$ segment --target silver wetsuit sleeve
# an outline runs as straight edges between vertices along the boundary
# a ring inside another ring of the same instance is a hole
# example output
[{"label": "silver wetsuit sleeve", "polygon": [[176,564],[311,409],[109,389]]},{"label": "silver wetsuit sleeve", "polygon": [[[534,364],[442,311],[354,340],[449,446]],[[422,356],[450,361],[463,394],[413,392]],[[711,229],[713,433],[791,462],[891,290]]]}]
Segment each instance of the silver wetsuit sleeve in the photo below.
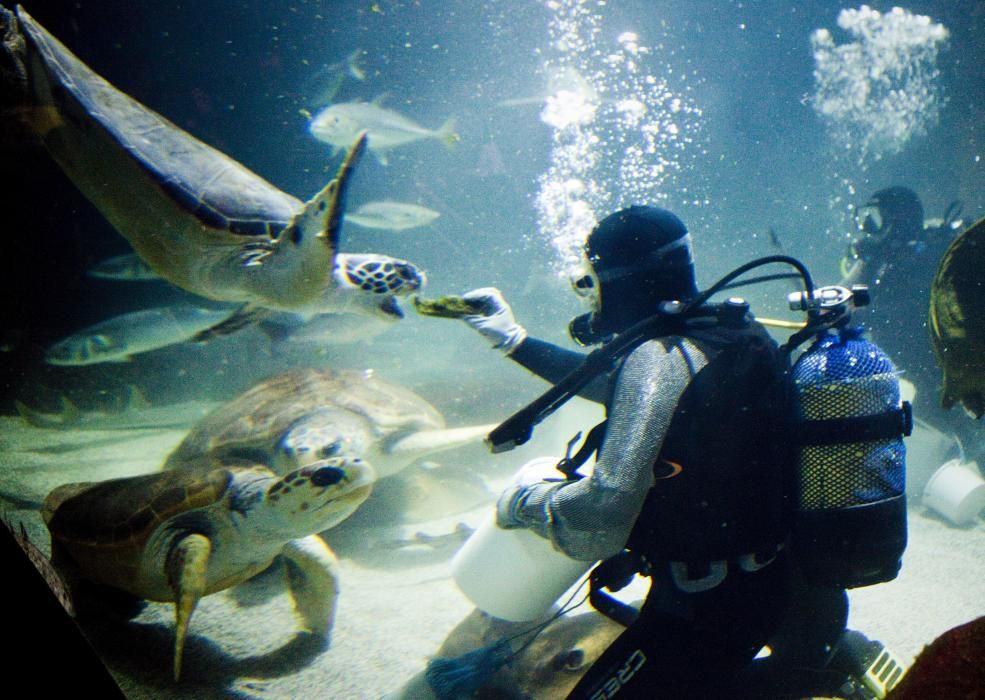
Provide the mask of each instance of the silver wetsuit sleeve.
[{"label": "silver wetsuit sleeve", "polygon": [[558,483],[543,482],[503,493],[498,506],[498,522],[505,527],[525,527],[552,541],[557,548],[576,559],[595,561],[615,555],[624,548],[652,482],[653,464],[659,453],[679,399],[691,379],[709,360],[702,346],[687,338],[672,336],[646,342],[629,355],[617,377],[610,406],[607,433],[591,476],[578,481]]}]

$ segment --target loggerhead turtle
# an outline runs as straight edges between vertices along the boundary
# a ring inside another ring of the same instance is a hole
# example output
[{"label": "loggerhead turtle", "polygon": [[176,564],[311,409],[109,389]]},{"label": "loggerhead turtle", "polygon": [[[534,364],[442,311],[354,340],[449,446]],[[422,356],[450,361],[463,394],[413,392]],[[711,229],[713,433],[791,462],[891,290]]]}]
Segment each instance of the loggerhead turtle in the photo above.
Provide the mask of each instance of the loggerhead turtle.
[{"label": "loggerhead turtle", "polygon": [[192,614],[200,597],[231,587],[263,571],[279,553],[288,560],[288,579],[293,600],[307,630],[327,639],[332,628],[338,591],[335,556],[317,533],[345,519],[369,496],[375,476],[371,467],[357,458],[333,457],[277,477],[268,468],[245,461],[219,461],[207,458],[183,465],[182,469],[99,482],[73,483],[57,487],[46,497],[41,511],[51,535],[54,564],[81,577],[148,600],[175,602],[176,627],[174,665],[175,681],[180,677],[183,646]]},{"label": "loggerhead turtle", "polygon": [[312,460],[338,455],[354,455],[370,461],[380,479],[397,473],[424,455],[476,441],[485,436],[494,425],[480,425],[449,429],[437,409],[412,391],[380,379],[367,371],[304,368],[289,370],[259,383],[215,410],[196,425],[166,460],[165,468],[175,468],[208,454],[218,458],[247,458],[269,465],[276,473],[285,473]]},{"label": "loggerhead turtle", "polygon": [[981,219],[954,239],[944,254],[932,283],[929,316],[929,327],[933,347],[943,372],[942,406],[948,408],[958,402],[977,419],[985,413],[985,309],[985,297],[983,293],[982,270],[985,265],[985,219]]},{"label": "loggerhead turtle", "polygon": [[[306,204],[280,190],[233,159],[203,143],[105,81],[18,6],[17,15],[25,41],[24,55],[10,57],[22,67],[32,109],[31,126],[66,174],[157,274],[183,289],[210,299],[250,304],[254,307],[311,313],[350,312],[398,318],[403,315],[394,297],[412,292],[425,284],[425,274],[409,262],[377,254],[348,255],[337,253],[347,186],[366,144],[366,135],[359,135],[334,180]],[[239,322],[224,323],[227,333],[261,315],[252,307]]]}]

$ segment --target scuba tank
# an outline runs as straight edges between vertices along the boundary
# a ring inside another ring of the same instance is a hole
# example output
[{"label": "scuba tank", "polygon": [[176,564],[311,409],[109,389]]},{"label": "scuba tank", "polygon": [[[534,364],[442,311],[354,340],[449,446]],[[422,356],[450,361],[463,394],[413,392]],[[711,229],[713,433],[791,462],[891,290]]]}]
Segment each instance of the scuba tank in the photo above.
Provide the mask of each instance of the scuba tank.
[{"label": "scuba tank", "polygon": [[901,402],[897,371],[888,357],[875,345],[861,337],[861,328],[846,327],[822,333],[796,362],[791,371],[789,386],[796,442],[792,476],[795,507],[793,518],[792,549],[808,579],[816,584],[852,588],[891,580],[897,576],[906,544],[905,463],[904,435],[909,435],[912,424],[908,403]]}]

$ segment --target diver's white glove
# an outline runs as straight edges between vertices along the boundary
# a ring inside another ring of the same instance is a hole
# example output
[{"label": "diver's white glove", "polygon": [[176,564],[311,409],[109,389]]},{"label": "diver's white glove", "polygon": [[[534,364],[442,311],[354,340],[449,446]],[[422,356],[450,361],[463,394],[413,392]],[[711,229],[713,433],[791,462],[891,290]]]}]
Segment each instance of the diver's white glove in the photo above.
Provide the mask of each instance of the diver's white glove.
[{"label": "diver's white glove", "polygon": [[528,336],[526,330],[516,322],[512,309],[498,289],[489,287],[473,290],[462,295],[464,299],[483,303],[485,314],[480,314],[462,316],[463,320],[491,342],[494,348],[498,349],[508,354]]}]

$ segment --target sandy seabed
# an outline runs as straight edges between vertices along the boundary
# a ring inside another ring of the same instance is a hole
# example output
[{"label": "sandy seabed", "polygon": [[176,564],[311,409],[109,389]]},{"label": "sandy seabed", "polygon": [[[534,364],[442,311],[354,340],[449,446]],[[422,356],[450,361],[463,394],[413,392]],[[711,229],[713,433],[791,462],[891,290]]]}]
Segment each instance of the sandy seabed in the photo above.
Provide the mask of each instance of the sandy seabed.
[{"label": "sandy seabed", "polygon": [[[452,629],[473,608],[452,582],[449,561],[457,541],[390,550],[369,536],[366,552],[352,549],[353,534],[349,532],[340,551],[342,591],[331,644],[326,650],[298,630],[278,566],[239,587],[204,598],[196,610],[185,651],[183,676],[179,684],[172,681],[173,606],[151,602],[132,622],[85,623],[84,632],[128,698],[376,698],[395,690],[420,670]],[[900,577],[887,584],[852,591],[850,626],[884,642],[905,664],[941,632],[985,614],[985,522],[981,519],[959,528],[923,507],[915,497],[911,502],[908,545]],[[0,418],[0,497],[7,523],[23,524],[33,543],[46,552],[50,544],[36,508],[49,489],[62,482],[108,478],[154,471],[184,433],[182,429],[113,431],[41,429],[18,418]],[[481,448],[464,448],[441,455],[441,461],[481,459]],[[451,519],[475,525],[487,512],[488,505],[453,515]],[[537,444],[518,451],[514,465],[537,454]],[[208,406],[182,406],[193,422]]]}]

